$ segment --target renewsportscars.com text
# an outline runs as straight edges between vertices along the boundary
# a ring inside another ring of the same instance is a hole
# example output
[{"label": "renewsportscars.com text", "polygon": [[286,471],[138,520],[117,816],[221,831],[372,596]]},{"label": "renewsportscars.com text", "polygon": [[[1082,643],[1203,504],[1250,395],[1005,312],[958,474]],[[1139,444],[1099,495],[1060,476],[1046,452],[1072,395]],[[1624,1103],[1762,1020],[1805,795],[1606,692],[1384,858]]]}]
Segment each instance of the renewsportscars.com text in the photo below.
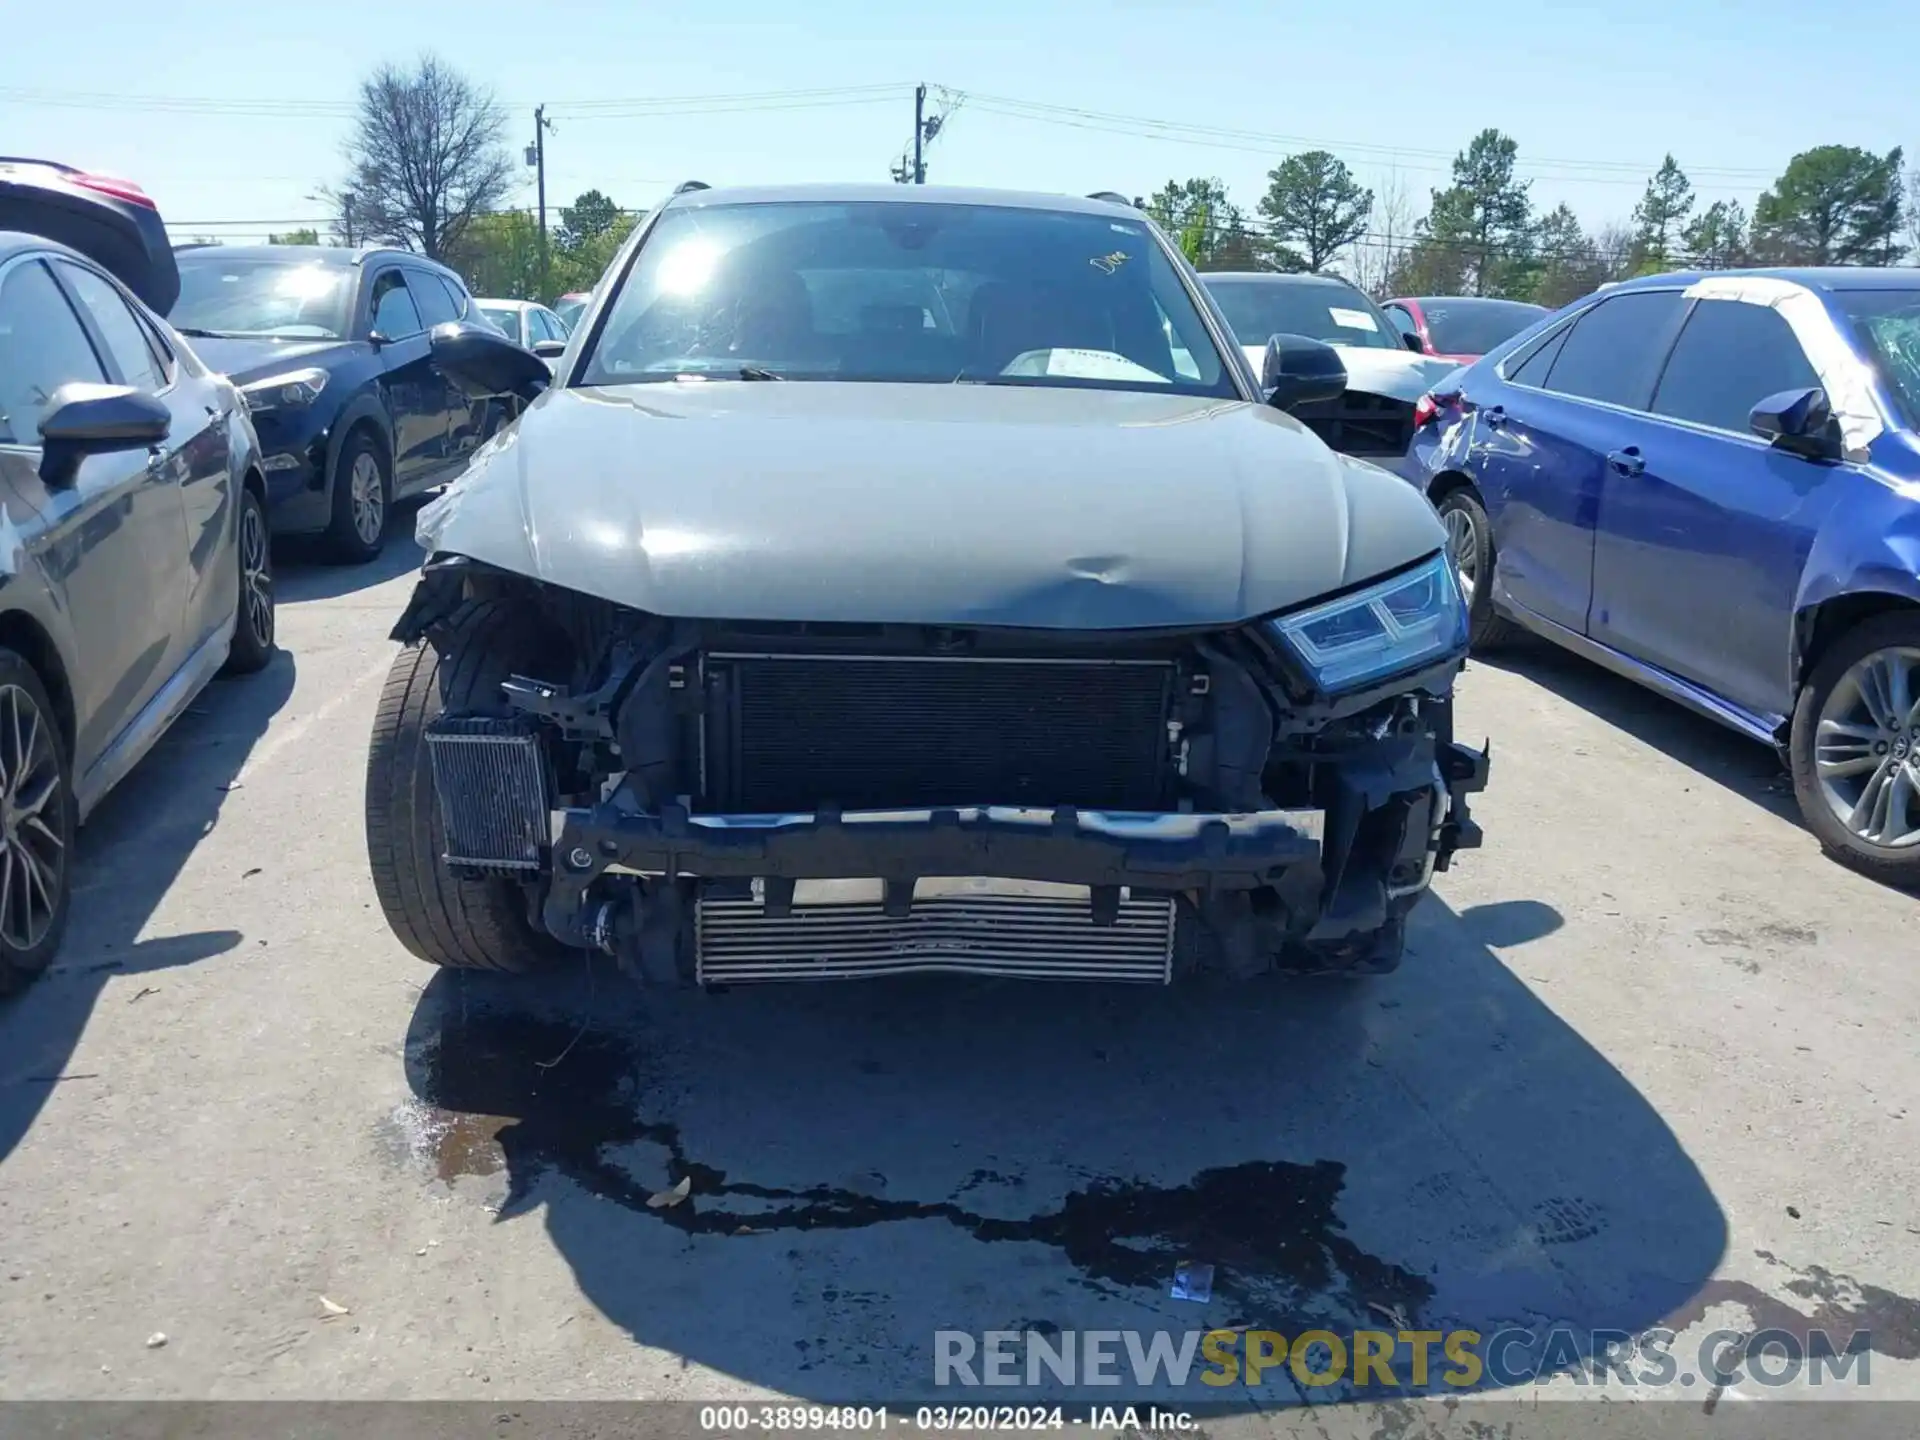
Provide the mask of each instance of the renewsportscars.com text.
[{"label": "renewsportscars.com text", "polygon": [[1564,1375],[1574,1383],[1655,1388],[1728,1387],[1745,1380],[1763,1386],[1843,1384],[1862,1388],[1870,1384],[1869,1333],[1715,1330],[1682,1352],[1673,1330],[1622,1331],[1529,1330],[1514,1328],[1485,1333],[1471,1330],[1305,1330],[1292,1335],[1270,1330],[1156,1331],[938,1331],[934,1339],[934,1380],[939,1386],[1201,1386],[1214,1388],[1291,1383],[1315,1388],[1339,1384],[1419,1390],[1517,1386]]}]

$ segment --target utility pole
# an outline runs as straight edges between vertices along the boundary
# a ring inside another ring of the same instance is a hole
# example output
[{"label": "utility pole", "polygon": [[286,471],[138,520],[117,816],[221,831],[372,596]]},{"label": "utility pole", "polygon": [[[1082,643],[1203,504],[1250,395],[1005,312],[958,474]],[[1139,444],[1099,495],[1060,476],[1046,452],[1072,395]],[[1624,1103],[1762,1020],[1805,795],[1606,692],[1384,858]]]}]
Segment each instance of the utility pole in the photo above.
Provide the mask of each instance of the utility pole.
[{"label": "utility pole", "polygon": [[346,247],[353,248],[355,244],[353,215],[355,196],[353,192],[345,192],[341,195],[342,213],[342,222]]},{"label": "utility pole", "polygon": [[926,135],[926,124],[924,112],[927,88],[923,82],[916,87],[915,102],[913,184],[924,185],[926,171],[923,148]]},{"label": "utility pole", "polygon": [[535,141],[527,150],[527,163],[536,169],[538,245],[541,298],[545,298],[549,284],[549,251],[547,230],[544,155],[544,134],[552,128],[552,122],[546,119],[544,104],[535,107]]}]

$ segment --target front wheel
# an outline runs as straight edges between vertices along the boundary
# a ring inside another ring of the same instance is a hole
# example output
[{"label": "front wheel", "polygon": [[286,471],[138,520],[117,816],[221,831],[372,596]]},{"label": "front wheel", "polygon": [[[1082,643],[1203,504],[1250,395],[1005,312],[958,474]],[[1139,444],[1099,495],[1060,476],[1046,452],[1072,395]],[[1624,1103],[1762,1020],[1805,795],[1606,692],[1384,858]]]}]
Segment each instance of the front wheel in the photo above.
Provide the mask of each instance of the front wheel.
[{"label": "front wheel", "polygon": [[500,685],[514,673],[535,673],[548,647],[521,614],[502,602],[469,604],[430,639],[407,647],[394,661],[377,707],[366,776],[365,823],[370,865],[380,906],[397,939],[417,957],[442,967],[523,972],[554,961],[562,947],[529,919],[524,888],[507,878],[459,878],[444,865],[445,838],[426,735],[427,726],[445,709],[468,714],[504,713]]},{"label": "front wheel", "polygon": [[1796,797],[1808,826],[1831,855],[1872,878],[1904,888],[1920,887],[1920,611],[1899,611],[1870,618],[1841,636],[1820,660],[1800,694],[1791,725],[1789,748]]},{"label": "front wheel", "polygon": [[264,505],[253,491],[242,489],[236,549],[238,592],[236,623],[225,669],[230,674],[249,674],[263,669],[272,657],[275,641],[275,603],[268,519]]},{"label": "front wheel", "polygon": [[57,716],[40,678],[23,656],[0,648],[0,995],[20,988],[44,971],[59,947],[67,925],[71,891],[71,857],[77,822],[69,765]]},{"label": "front wheel", "polygon": [[378,556],[384,547],[391,507],[392,487],[390,468],[384,449],[369,431],[361,428],[348,437],[339,455],[332,488],[330,521],[325,536],[325,547],[332,560],[349,564],[364,563]]},{"label": "front wheel", "polygon": [[1471,645],[1477,650],[1491,650],[1514,639],[1516,626],[1494,611],[1491,596],[1495,549],[1491,522],[1478,496],[1470,489],[1457,489],[1444,496],[1436,507],[1446,529],[1448,551],[1469,607]]}]

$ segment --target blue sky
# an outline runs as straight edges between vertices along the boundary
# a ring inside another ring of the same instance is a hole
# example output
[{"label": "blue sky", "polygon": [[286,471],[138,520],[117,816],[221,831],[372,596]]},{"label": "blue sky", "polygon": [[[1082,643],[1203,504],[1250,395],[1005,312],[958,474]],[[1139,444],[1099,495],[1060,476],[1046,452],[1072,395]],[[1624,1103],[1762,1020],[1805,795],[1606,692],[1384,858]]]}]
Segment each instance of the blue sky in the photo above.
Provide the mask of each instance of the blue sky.
[{"label": "blue sky", "polygon": [[[911,134],[911,87],[920,80],[967,95],[929,155],[931,181],[1144,194],[1173,176],[1216,175],[1251,209],[1269,168],[1291,150],[1321,145],[1344,157],[1370,186],[1404,185],[1420,214],[1455,150],[1488,124],[1514,135],[1538,202],[1568,201],[1590,226],[1627,216],[1650,169],[1671,149],[1703,197],[1751,200],[1795,151],[1826,142],[1920,150],[1911,54],[1920,26],[1909,0],[1847,0],[1844,9],[1778,0],[1619,0],[1603,5],[1384,3],[1352,8],[1252,0],[969,0],[965,3],[663,4],[586,0],[269,4],[256,0],[191,0],[186,6],[94,0],[65,20],[9,25],[0,90],[0,151],[63,159],[140,179],[178,229],[246,238],[325,215],[309,193],[338,176],[356,81],[375,63],[434,49],[509,105],[514,147],[531,138],[533,104],[550,106],[549,204],[596,186],[625,206],[647,205],[684,177],[726,182],[884,178]],[[1138,120],[1197,127],[1172,137]],[[532,171],[515,200],[532,203]]]}]

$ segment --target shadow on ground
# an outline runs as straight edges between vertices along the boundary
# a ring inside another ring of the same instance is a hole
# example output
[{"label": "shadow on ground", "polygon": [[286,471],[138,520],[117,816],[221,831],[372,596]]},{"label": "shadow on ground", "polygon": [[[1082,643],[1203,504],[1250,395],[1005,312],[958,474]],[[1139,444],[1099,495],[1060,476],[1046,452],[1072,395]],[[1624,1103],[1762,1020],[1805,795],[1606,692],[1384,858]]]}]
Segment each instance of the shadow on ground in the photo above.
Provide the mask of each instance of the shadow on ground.
[{"label": "shadow on ground", "polygon": [[1526,637],[1484,659],[1476,652],[1474,662],[1524,677],[1625,732],[1739,796],[1797,826],[1802,824],[1790,778],[1772,748],[1742,736],[1640,685],[1545,641]]},{"label": "shadow on ground", "polygon": [[0,1165],[12,1153],[57,1085],[88,1083],[85,1067],[69,1064],[96,1002],[110,977],[150,975],[230,951],[243,941],[238,931],[213,929],[145,941],[139,938],[195,848],[215,826],[229,786],[294,688],[295,662],[284,650],[258,675],[214,681],[133,771],[99,806],[80,833],[70,925],[60,954],[39,981],[0,1007]]},{"label": "shadow on ground", "polygon": [[374,587],[420,568],[425,556],[414,540],[415,519],[420,502],[411,500],[395,506],[390,517],[389,539],[380,554],[364,564],[341,565],[325,561],[317,542],[305,537],[286,537],[274,541],[276,594],[280,603],[297,603],[335,598]]},{"label": "shadow on ground", "polygon": [[[1642,1330],[1682,1307],[1715,1272],[1727,1235],[1716,1200],[1672,1133],[1633,1086],[1510,974],[1481,940],[1520,946],[1561,924],[1551,907],[1526,901],[1455,915],[1434,898],[1417,913],[1406,967],[1378,982],[1132,990],[937,980],[640,997],[602,964],[540,988],[505,977],[443,973],[422,994],[407,1043],[423,1182],[498,1208],[499,1223],[543,1222],[589,1300],[637,1341],[758,1386],[819,1401],[1153,1398],[1156,1388],[935,1391],[936,1332],[1197,1331],[1238,1325],[1296,1334],[1313,1327]],[[1278,1368],[1256,1389],[1187,1387],[1184,1398],[1272,1405],[1302,1398]],[[1214,1266],[1210,1303],[1173,1300],[1168,1287],[1183,1259]]]}]

